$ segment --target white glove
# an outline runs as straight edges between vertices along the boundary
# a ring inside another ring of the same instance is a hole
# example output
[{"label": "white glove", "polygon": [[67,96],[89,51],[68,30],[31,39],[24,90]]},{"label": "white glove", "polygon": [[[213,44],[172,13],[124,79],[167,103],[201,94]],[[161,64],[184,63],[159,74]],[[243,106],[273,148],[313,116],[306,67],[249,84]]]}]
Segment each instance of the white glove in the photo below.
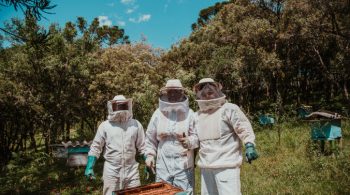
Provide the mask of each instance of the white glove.
[{"label": "white glove", "polygon": [[153,156],[149,155],[149,157],[148,155],[145,161],[147,167],[151,168],[155,167],[155,161]]},{"label": "white glove", "polygon": [[189,145],[190,142],[188,138],[189,137],[182,137],[184,138],[180,138],[178,139],[181,144],[185,149],[189,149],[189,147],[190,143]]}]

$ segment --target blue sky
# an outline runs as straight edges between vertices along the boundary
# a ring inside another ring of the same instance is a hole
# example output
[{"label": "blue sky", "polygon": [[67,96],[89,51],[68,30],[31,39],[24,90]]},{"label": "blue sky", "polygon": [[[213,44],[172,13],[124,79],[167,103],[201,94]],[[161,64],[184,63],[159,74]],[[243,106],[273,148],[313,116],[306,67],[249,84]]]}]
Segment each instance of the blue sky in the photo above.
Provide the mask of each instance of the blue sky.
[{"label": "blue sky", "polygon": [[[46,26],[51,23],[58,23],[62,28],[67,21],[75,21],[78,16],[84,17],[90,23],[94,17],[100,18],[100,23],[108,25],[116,25],[125,29],[125,33],[130,36],[130,41],[135,42],[140,41],[142,36],[146,37],[147,42],[154,47],[159,47],[165,49],[169,49],[171,45],[188,36],[191,32],[191,24],[196,21],[200,10],[221,1],[217,0],[52,0],[52,4],[58,5],[51,11],[56,14],[45,14],[47,20],[43,19],[39,22],[41,25]],[[23,15],[11,8],[0,7],[0,27],[4,26],[3,22],[13,17],[23,18]]]}]

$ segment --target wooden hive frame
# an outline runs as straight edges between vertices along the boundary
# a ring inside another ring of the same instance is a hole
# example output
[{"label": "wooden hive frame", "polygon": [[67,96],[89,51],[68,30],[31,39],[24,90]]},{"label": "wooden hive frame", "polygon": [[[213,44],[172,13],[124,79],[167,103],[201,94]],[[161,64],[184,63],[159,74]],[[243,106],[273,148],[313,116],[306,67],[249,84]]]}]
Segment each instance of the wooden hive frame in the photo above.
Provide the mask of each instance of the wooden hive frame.
[{"label": "wooden hive frame", "polygon": [[142,186],[130,188],[113,192],[113,194],[118,195],[137,195],[135,194],[142,195],[173,195],[178,192],[182,192],[183,191],[181,188],[175,187],[167,183],[163,182],[158,182],[154,183]]}]

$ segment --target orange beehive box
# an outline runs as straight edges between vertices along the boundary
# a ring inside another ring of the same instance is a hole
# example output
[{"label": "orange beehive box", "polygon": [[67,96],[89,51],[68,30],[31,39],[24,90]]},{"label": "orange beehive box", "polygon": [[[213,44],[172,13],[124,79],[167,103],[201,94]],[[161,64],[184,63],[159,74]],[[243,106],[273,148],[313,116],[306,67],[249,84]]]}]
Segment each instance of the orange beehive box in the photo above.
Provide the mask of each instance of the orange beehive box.
[{"label": "orange beehive box", "polygon": [[173,195],[178,192],[183,192],[183,190],[181,188],[175,187],[167,183],[163,182],[158,182],[154,183],[142,186],[130,188],[122,190],[115,191],[114,194],[117,195]]}]

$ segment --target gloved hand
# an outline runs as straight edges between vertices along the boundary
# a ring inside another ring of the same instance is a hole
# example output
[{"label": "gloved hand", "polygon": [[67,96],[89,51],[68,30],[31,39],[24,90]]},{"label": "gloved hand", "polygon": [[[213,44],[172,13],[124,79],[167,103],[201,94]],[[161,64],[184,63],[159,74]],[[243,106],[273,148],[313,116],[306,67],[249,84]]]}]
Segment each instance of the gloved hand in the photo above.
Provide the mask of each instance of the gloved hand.
[{"label": "gloved hand", "polygon": [[92,180],[96,179],[94,173],[93,168],[97,160],[97,157],[93,156],[88,156],[88,160],[85,171],[84,175],[88,178],[86,179]]},{"label": "gloved hand", "polygon": [[155,176],[154,168],[153,170],[146,166],[145,165],[144,172],[147,180],[151,178],[154,178]]},{"label": "gloved hand", "polygon": [[185,138],[179,138],[179,141],[181,144],[185,149],[189,149],[189,140],[186,136]]},{"label": "gloved hand", "polygon": [[139,163],[145,163],[146,157],[144,154],[138,153],[135,155],[135,160]]},{"label": "gloved hand", "polygon": [[140,155],[143,161],[145,162],[147,158],[148,157],[144,154],[142,154]]},{"label": "gloved hand", "polygon": [[149,168],[153,168],[154,170],[155,164],[155,160],[153,156],[152,155],[148,155],[146,158],[145,162],[147,167]]},{"label": "gloved hand", "polygon": [[155,168],[154,170],[155,166],[155,160],[153,156],[152,155],[148,155],[145,161],[146,165],[146,171],[148,172],[152,172],[152,174],[155,174]]},{"label": "gloved hand", "polygon": [[188,136],[187,138],[185,132],[183,132],[183,136],[182,137],[178,137],[178,140],[185,149],[189,149],[190,142],[188,138]]},{"label": "gloved hand", "polygon": [[254,144],[253,144],[249,142],[245,144],[246,156],[246,160],[247,158],[248,163],[252,163],[250,162],[258,158],[258,154],[255,148]]}]

